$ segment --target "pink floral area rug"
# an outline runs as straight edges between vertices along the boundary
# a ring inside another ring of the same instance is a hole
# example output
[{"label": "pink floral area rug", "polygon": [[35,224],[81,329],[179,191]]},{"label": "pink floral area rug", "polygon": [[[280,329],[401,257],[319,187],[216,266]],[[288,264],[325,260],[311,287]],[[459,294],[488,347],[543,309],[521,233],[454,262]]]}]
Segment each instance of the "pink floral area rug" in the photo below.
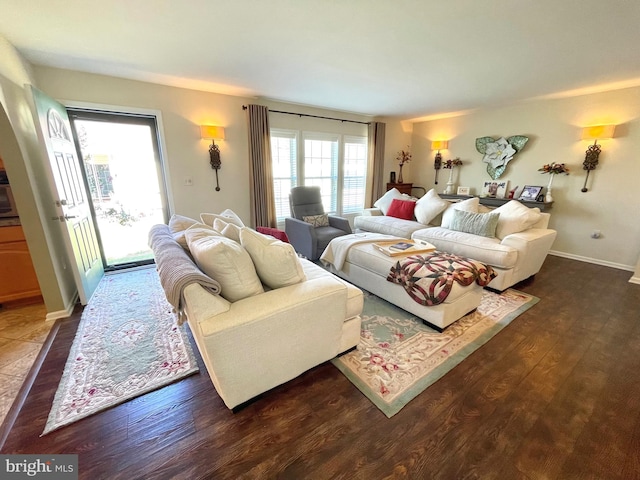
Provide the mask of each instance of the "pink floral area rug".
[{"label": "pink floral area rug", "polygon": [[365,299],[360,343],[355,350],[332,360],[333,364],[366,396],[389,418],[399,412],[405,405],[487,342],[519,315],[537,303],[538,298],[509,288],[500,294],[485,290],[479,308],[451,325],[440,333],[423,324],[419,318],[365,291]]},{"label": "pink floral area rug", "polygon": [[198,365],[184,328],[177,326],[176,315],[165,298],[155,267],[107,275],[103,278],[82,314],[81,320],[44,430],[43,435],[74,422],[176,381],[198,371]]}]

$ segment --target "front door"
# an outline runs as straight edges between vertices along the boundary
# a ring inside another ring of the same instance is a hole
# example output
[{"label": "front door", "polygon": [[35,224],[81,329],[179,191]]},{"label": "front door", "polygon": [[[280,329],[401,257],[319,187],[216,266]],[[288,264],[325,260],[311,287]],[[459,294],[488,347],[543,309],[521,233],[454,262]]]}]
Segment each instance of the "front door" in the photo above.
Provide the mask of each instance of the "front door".
[{"label": "front door", "polygon": [[45,145],[50,164],[53,183],[57,196],[55,208],[56,214],[52,221],[60,222],[69,258],[75,262],[73,272],[81,303],[86,305],[104,274],[104,268],[96,236],[89,198],[77,156],[66,109],[60,104],[35,88],[31,87],[36,112],[35,119]]}]

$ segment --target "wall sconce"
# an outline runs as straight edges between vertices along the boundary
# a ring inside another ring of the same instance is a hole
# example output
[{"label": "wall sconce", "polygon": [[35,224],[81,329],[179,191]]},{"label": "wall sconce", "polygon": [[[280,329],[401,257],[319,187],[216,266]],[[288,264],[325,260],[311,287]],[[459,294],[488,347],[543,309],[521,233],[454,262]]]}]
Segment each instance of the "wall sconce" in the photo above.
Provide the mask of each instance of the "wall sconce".
[{"label": "wall sconce", "polygon": [[212,169],[214,169],[216,174],[216,191],[220,191],[218,176],[218,171],[221,167],[220,149],[214,142],[215,139],[223,140],[225,137],[224,127],[208,125],[203,125],[200,127],[201,131],[201,139],[211,139],[212,143],[209,148],[210,162]]},{"label": "wall sconce", "polygon": [[588,190],[586,186],[590,171],[595,169],[598,163],[599,155],[601,152],[601,147],[597,143],[598,139],[609,139],[614,137],[615,125],[596,125],[598,126],[585,127],[582,131],[581,139],[594,140],[594,144],[589,146],[586,152],[585,159],[583,163],[583,169],[588,171],[583,188],[580,190],[583,192],[587,192]]},{"label": "wall sconce", "polygon": [[448,141],[444,140],[439,141],[432,141],[431,146],[431,150],[437,150],[434,161],[435,177],[435,184],[438,185],[438,171],[440,170],[442,163],[442,156],[440,152],[441,149],[448,149]]}]

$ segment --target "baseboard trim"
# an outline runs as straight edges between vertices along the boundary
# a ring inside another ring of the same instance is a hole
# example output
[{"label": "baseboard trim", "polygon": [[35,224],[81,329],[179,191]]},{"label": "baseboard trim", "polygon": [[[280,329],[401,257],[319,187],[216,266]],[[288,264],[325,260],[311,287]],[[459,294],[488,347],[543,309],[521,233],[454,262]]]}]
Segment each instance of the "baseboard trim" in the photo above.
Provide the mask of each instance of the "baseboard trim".
[{"label": "baseboard trim", "polygon": [[629,279],[629,283],[638,284],[640,284],[640,277],[638,276],[633,276]]},{"label": "baseboard trim", "polygon": [[632,272],[635,270],[635,266],[621,264],[597,259],[589,257],[582,256],[551,250],[548,254],[552,255],[575,260],[609,267]]},{"label": "baseboard trim", "polygon": [[22,408],[48,353],[59,330],[61,320],[56,320],[40,350],[12,404],[4,420],[0,426],[0,451],[2,451],[5,443],[14,424]]},{"label": "baseboard trim", "polygon": [[51,312],[46,313],[46,320],[49,321],[55,321],[55,320],[67,318],[71,316],[79,299],[77,291],[76,294],[71,298],[70,302],[66,305],[64,310],[62,310]]}]

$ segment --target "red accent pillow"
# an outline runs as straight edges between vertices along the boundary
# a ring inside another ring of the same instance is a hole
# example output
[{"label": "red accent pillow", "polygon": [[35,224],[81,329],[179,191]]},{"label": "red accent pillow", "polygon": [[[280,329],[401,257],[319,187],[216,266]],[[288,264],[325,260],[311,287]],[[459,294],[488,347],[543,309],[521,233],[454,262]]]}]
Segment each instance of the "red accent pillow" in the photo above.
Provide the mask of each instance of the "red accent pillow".
[{"label": "red accent pillow", "polygon": [[413,220],[414,216],[414,211],[416,203],[415,201],[394,199],[393,200],[387,213],[387,216],[390,216],[402,219],[409,220]]},{"label": "red accent pillow", "polygon": [[290,243],[287,235],[285,232],[275,228],[257,226],[256,230],[260,233],[273,236],[277,239],[287,243]]}]

